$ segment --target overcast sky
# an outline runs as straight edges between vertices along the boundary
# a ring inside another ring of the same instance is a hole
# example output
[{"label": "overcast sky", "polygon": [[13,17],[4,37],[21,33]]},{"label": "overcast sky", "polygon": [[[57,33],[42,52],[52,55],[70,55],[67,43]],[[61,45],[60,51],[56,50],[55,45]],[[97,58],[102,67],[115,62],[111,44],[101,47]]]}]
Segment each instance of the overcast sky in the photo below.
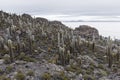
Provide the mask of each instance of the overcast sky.
[{"label": "overcast sky", "polygon": [[27,13],[36,15],[41,14],[68,14],[85,15],[119,15],[120,13],[120,0],[0,0],[0,9],[4,11],[15,13]]}]

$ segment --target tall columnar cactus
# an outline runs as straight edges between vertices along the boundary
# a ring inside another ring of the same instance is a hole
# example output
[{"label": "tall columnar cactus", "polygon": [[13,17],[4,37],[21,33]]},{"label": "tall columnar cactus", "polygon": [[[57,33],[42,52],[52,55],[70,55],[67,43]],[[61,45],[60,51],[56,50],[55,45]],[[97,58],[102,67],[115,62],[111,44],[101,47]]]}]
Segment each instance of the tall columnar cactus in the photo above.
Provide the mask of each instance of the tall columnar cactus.
[{"label": "tall columnar cactus", "polygon": [[13,48],[13,44],[11,40],[9,38],[8,42],[9,52],[11,62],[15,61],[14,60]]},{"label": "tall columnar cactus", "polygon": [[44,29],[44,24],[42,24],[41,30],[42,34],[44,34],[44,30],[43,27]]},{"label": "tall columnar cactus", "polygon": [[93,36],[92,39],[93,37],[92,42],[92,50],[94,53],[95,49],[95,36],[93,32]]},{"label": "tall columnar cactus", "polygon": [[80,54],[81,49],[80,45],[81,47],[81,37],[79,36],[77,36],[76,42],[75,46],[76,44],[76,49]]},{"label": "tall columnar cactus", "polygon": [[60,33],[60,41],[63,47],[64,45],[64,32],[61,28],[61,26],[59,31]]},{"label": "tall columnar cactus", "polygon": [[112,52],[112,41],[110,37],[109,36],[108,43],[107,51],[108,61],[108,67],[111,68],[112,66],[112,54],[111,56]]},{"label": "tall columnar cactus", "polygon": [[58,31],[58,47],[60,47],[60,33]]},{"label": "tall columnar cactus", "polygon": [[117,55],[117,61],[119,61],[120,55],[120,47],[118,45],[117,50],[118,50]]},{"label": "tall columnar cactus", "polygon": [[73,36],[71,43],[71,51],[69,52],[74,53],[75,49],[75,36]]},{"label": "tall columnar cactus", "polygon": [[19,17],[19,22],[20,28],[22,28],[22,24],[23,24],[20,18]]},{"label": "tall columnar cactus", "polygon": [[59,47],[59,56],[60,64],[65,65],[65,55],[64,57],[65,48],[63,47]]},{"label": "tall columnar cactus", "polygon": [[29,41],[30,47],[29,45],[30,53],[31,55],[33,52],[33,50],[34,46],[33,48],[34,44],[33,46],[35,40],[35,36],[33,35],[31,35]]},{"label": "tall columnar cactus", "polygon": [[10,38],[11,37],[10,28],[8,28],[7,27],[6,32],[8,36],[6,37]]},{"label": "tall columnar cactus", "polygon": [[66,56],[66,64],[69,64],[70,60],[70,51],[68,49]]},{"label": "tall columnar cactus", "polygon": [[21,43],[21,48],[23,52],[26,51],[26,46],[24,42]]},{"label": "tall columnar cactus", "polygon": [[20,54],[21,48],[20,44],[21,44],[19,36],[16,36],[17,42],[17,53]]},{"label": "tall columnar cactus", "polygon": [[78,43],[80,47],[81,44],[81,36],[78,36]]},{"label": "tall columnar cactus", "polygon": [[4,40],[2,36],[0,36],[0,45],[1,49],[4,49]]},{"label": "tall columnar cactus", "polygon": [[28,33],[28,37],[29,47],[29,54],[32,54],[32,32],[29,28],[27,32]]},{"label": "tall columnar cactus", "polygon": [[11,37],[12,35],[15,39],[16,34],[15,33],[16,26],[14,25],[12,25],[10,29]]},{"label": "tall columnar cactus", "polygon": [[74,35],[73,30],[71,30],[71,39]]}]

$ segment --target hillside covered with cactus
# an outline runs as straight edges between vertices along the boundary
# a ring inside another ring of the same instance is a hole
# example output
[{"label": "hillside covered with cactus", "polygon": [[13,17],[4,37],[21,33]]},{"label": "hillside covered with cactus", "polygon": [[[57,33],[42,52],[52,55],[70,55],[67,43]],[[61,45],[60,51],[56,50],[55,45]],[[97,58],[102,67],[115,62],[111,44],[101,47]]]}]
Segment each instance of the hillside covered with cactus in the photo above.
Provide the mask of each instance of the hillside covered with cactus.
[{"label": "hillside covered with cactus", "polygon": [[94,28],[87,25],[82,25],[75,29],[72,29],[66,26],[59,21],[50,21],[44,18],[36,17],[34,18],[27,14],[18,15],[14,14],[7,13],[2,11],[0,11],[0,80],[120,80],[120,41],[118,40],[113,40],[109,37],[104,37],[100,35],[98,30]]}]

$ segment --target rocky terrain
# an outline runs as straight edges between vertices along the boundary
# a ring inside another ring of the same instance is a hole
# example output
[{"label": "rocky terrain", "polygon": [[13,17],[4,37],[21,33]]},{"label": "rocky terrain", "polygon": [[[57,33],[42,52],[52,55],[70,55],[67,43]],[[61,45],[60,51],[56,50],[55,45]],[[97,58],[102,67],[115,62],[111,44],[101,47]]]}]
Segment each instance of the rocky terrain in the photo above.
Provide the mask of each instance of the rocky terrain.
[{"label": "rocky terrain", "polygon": [[58,21],[48,21],[47,19],[41,18],[34,18],[27,14],[18,15],[14,14],[7,13],[2,11],[0,11],[0,80],[120,80],[120,47],[119,40],[112,40],[109,36],[108,38],[106,37],[100,36],[98,30],[94,28],[87,25],[82,25],[75,29],[76,30],[71,29],[60,22]]}]

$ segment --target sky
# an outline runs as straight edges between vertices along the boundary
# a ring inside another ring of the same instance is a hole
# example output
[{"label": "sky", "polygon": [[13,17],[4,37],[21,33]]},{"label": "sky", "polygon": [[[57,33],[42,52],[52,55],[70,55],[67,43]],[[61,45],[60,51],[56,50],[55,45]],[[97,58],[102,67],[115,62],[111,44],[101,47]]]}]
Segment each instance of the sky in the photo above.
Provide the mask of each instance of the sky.
[{"label": "sky", "polygon": [[0,9],[7,12],[17,13],[19,14],[24,13],[28,13],[32,15],[47,14],[62,14],[79,15],[119,15],[120,13],[120,0],[0,0]]}]

